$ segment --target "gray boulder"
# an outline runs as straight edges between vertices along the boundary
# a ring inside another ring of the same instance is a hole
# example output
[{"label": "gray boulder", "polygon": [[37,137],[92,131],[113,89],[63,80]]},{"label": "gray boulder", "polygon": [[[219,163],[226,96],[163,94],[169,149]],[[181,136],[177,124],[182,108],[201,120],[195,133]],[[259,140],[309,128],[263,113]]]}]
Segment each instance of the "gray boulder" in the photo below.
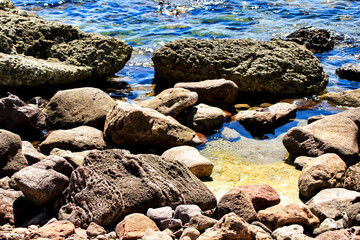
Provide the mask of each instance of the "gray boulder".
[{"label": "gray boulder", "polygon": [[337,230],[342,229],[345,227],[344,220],[342,219],[340,219],[336,221],[333,219],[327,218],[322,222],[318,228],[314,229],[313,233],[314,235],[318,235],[324,232]]},{"label": "gray boulder", "polygon": [[124,102],[117,102],[114,108],[108,114],[105,121],[104,134],[107,140],[117,145],[130,146],[137,146],[141,145],[148,146],[152,146],[164,148],[169,148],[182,145],[191,145],[195,136],[195,132],[192,130],[182,125],[172,118],[164,115],[150,108],[144,108],[138,105]]},{"label": "gray boulder", "polygon": [[22,152],[22,144],[20,136],[5,130],[0,129],[0,177],[9,176],[13,175],[16,172],[20,170],[28,165],[28,163],[25,157]]},{"label": "gray boulder", "polygon": [[149,208],[147,211],[146,216],[153,220],[161,220],[168,219],[172,218],[173,214],[173,211],[171,207],[167,206],[163,207],[157,208]]},{"label": "gray boulder", "polygon": [[341,67],[337,69],[336,70],[336,74],[341,78],[350,80],[359,81],[360,79],[360,64],[346,64]]},{"label": "gray boulder", "polygon": [[36,163],[44,159],[45,159],[46,156],[45,155],[41,153],[37,150],[35,148],[30,142],[26,141],[22,141],[22,151],[24,155],[28,162],[32,164],[35,163]]},{"label": "gray boulder", "polygon": [[283,138],[283,143],[289,153],[294,157],[301,156],[310,156],[312,157],[319,156],[325,153],[335,153],[348,164],[354,161],[357,157],[359,151],[357,135],[358,135],[358,127],[351,119],[337,115],[333,115],[322,119],[303,127],[295,127],[290,129]]},{"label": "gray boulder", "polygon": [[180,88],[171,88],[163,91],[159,94],[153,98],[142,102],[138,103],[140,106],[153,109],[165,115],[175,117],[188,107],[189,107],[197,103],[198,97],[197,93],[186,89]]},{"label": "gray boulder", "polygon": [[360,224],[360,202],[356,202],[350,205],[346,208],[345,212],[347,216],[347,224],[350,226],[359,226]]},{"label": "gray boulder", "polygon": [[52,149],[57,148],[69,150],[74,151],[82,151],[96,149],[105,149],[107,145],[104,140],[102,131],[92,127],[86,126],[77,127],[72,129],[64,130],[56,130],[50,133],[46,139],[41,143],[40,147],[41,151],[49,153]]},{"label": "gray boulder", "polygon": [[216,79],[214,80],[208,80],[197,82],[180,82],[175,84],[173,88],[184,88],[189,90],[198,94],[198,103],[203,103],[211,105],[217,105],[232,104],[236,99],[238,91],[238,87],[233,81],[224,79]]},{"label": "gray boulder", "polygon": [[0,37],[2,44],[0,44],[0,68],[2,69],[0,77],[4,81],[1,81],[0,85],[11,87],[20,87],[61,84],[73,82],[93,77],[102,77],[113,74],[119,71],[130,57],[132,48],[119,39],[107,37],[99,34],[90,34],[82,32],[78,28],[68,25],[57,23],[47,21],[35,15],[21,10],[8,8],[10,4],[3,4],[7,7],[2,8],[0,14],[1,14],[0,23],[2,27],[0,31]]},{"label": "gray boulder", "polygon": [[185,224],[189,222],[191,218],[197,215],[202,215],[202,211],[200,207],[196,205],[180,205],[175,208],[174,217],[175,219],[179,219],[181,220],[183,224]]},{"label": "gray boulder", "polygon": [[80,88],[59,91],[51,98],[44,111],[47,115],[47,124],[52,128],[71,128],[86,125],[94,127],[103,130],[106,115],[113,107],[115,105],[115,101],[106,93],[99,89],[88,87]]},{"label": "gray boulder", "polygon": [[308,50],[293,42],[277,41],[271,41],[267,42],[247,39],[217,39],[213,40],[186,38],[170,42],[154,52],[152,58],[155,70],[155,76],[164,81],[177,82],[191,81],[191,82],[209,79],[218,79],[223,78],[234,81],[239,88],[240,92],[256,93],[260,94],[264,93],[282,95],[306,95],[318,93],[324,90],[328,82],[328,77],[324,72],[321,64],[317,58]]}]

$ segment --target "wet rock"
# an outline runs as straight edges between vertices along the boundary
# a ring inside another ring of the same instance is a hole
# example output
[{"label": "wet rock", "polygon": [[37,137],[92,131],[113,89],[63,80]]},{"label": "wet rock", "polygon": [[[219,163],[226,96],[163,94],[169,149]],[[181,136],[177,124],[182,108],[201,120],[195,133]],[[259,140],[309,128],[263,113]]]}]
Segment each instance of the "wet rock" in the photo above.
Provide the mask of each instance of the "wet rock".
[{"label": "wet rock", "polygon": [[151,228],[147,230],[141,239],[142,240],[171,240],[174,239],[170,237],[170,236],[163,232],[155,231]]},{"label": "wet rock", "polygon": [[107,115],[104,130],[104,134],[106,139],[118,145],[135,146],[143,145],[146,146],[153,146],[163,148],[169,148],[181,145],[191,145],[195,136],[195,132],[179,123],[173,119],[162,114],[152,109],[142,107],[135,104],[131,104],[124,102],[118,102],[111,112]]},{"label": "wet rock", "polygon": [[165,115],[174,117],[178,115],[185,109],[193,105],[198,101],[198,97],[197,93],[186,89],[180,88],[171,88],[163,91],[159,94],[153,98],[139,103],[140,106],[153,109]]},{"label": "wet rock", "polygon": [[346,219],[347,221],[345,222],[349,225],[347,226],[359,226],[360,224],[360,202],[355,202],[347,207],[345,211],[346,214],[348,219]]},{"label": "wet rock", "polygon": [[22,141],[22,151],[25,157],[30,164],[36,163],[46,158],[46,156],[35,149],[35,148],[30,142],[26,141]]},{"label": "wet rock", "polygon": [[288,204],[281,204],[259,211],[257,216],[258,220],[263,223],[272,230],[276,229],[280,227],[288,225],[297,224],[311,228],[316,228],[320,223],[319,219],[310,211],[310,208],[305,205],[302,205],[294,203]]},{"label": "wet rock", "polygon": [[314,197],[309,200],[306,204],[317,217],[322,221],[328,218],[334,219],[338,219],[342,217],[347,207],[352,203],[356,201],[360,198],[360,193],[355,191],[351,191],[343,188],[333,188],[329,189],[325,189],[316,194]]},{"label": "wet rock", "polygon": [[145,232],[149,229],[151,229],[155,231],[159,231],[159,230],[154,221],[142,214],[136,213],[126,216],[121,222],[117,224],[115,231],[120,240],[130,240],[142,238],[145,234]]},{"label": "wet rock", "polygon": [[283,138],[283,143],[290,154],[295,157],[300,156],[310,156],[312,157],[319,156],[325,153],[335,153],[348,164],[355,160],[359,151],[357,135],[358,133],[358,128],[354,122],[348,118],[342,117],[343,116],[332,115],[303,127],[295,127],[290,129]]},{"label": "wet rock", "polygon": [[314,235],[318,235],[324,232],[337,230],[342,229],[344,229],[344,226],[343,219],[336,221],[333,219],[327,218],[322,222],[318,228],[314,229],[313,233]]},{"label": "wet rock", "polygon": [[279,204],[280,202],[280,197],[276,190],[271,187],[271,186],[265,184],[262,184],[258,185],[246,185],[238,187],[236,187],[238,190],[244,193],[250,198],[253,205],[256,211]]},{"label": "wet rock", "polygon": [[158,227],[161,229],[159,230],[172,229],[178,229],[182,227],[182,223],[181,219],[176,219],[168,218],[170,219],[166,219],[160,220],[158,223]]},{"label": "wet rock", "polygon": [[88,150],[80,152],[72,152],[69,150],[64,150],[57,148],[53,148],[55,149],[51,150],[50,155],[56,155],[64,158],[65,159],[75,168],[83,166],[84,160],[84,159],[88,153],[89,154],[91,150]]},{"label": "wet rock", "polygon": [[192,217],[198,215],[202,215],[202,211],[200,207],[196,205],[180,205],[175,208],[174,217],[176,219],[180,219],[184,225],[185,224],[188,223]]},{"label": "wet rock", "polygon": [[[348,90],[341,92],[330,92],[322,96],[322,98],[336,104],[341,105],[349,106],[354,107],[359,107],[360,105],[360,89],[356,89],[354,90]],[[359,77],[360,79],[360,74]]]},{"label": "wet rock", "polygon": [[101,226],[93,222],[91,222],[88,227],[87,226],[86,232],[89,237],[95,237],[99,235],[102,235],[107,233],[105,229]]},{"label": "wet rock", "polygon": [[189,222],[189,226],[198,230],[198,231],[202,231],[207,229],[215,225],[218,221],[215,219],[208,217],[204,215],[196,215],[192,217]]},{"label": "wet rock", "polygon": [[[44,129],[46,121],[46,115],[36,106],[32,104],[27,104],[18,97],[14,95],[10,94],[8,96],[0,99],[0,128],[5,129],[26,137],[42,136],[42,130]],[[1,66],[1,59],[0,64]]]},{"label": "wet rock", "polygon": [[288,41],[292,41],[305,46],[307,49],[312,50],[316,52],[320,52],[329,51],[333,49],[337,43],[344,39],[343,38],[343,37],[338,36],[334,36],[334,34],[328,30],[324,29],[318,29],[314,27],[304,27],[286,36],[285,40]]},{"label": "wet rock", "polygon": [[263,131],[264,132],[268,130],[272,130],[281,125],[285,123],[296,116],[297,107],[295,104],[285,103],[278,103],[266,108],[262,108],[254,110],[250,110],[242,111],[238,112],[235,116],[235,120],[241,123],[246,128],[252,131],[259,132]]},{"label": "wet rock", "polygon": [[320,63],[311,52],[293,42],[277,41],[271,41],[267,42],[247,39],[217,39],[213,40],[186,38],[173,41],[168,43],[153,53],[152,59],[154,63],[155,74],[161,81],[178,82],[185,81],[194,82],[209,79],[215,79],[224,78],[234,81],[239,88],[239,92],[245,92],[263,94],[263,93],[283,95],[305,95],[318,93],[325,89],[328,81],[328,77],[324,72]]},{"label": "wet rock", "polygon": [[190,240],[195,240],[200,236],[200,232],[197,229],[189,227],[185,229],[182,234],[180,238],[181,239],[185,239],[183,238],[188,237],[189,239]]},{"label": "wet rock", "polygon": [[208,80],[197,82],[180,82],[175,84],[173,88],[184,88],[189,90],[198,94],[198,103],[203,103],[211,105],[221,106],[225,104],[229,104],[234,103],[236,99],[238,91],[237,85],[232,81],[224,79],[216,79],[214,80]]},{"label": "wet rock", "polygon": [[166,207],[154,208],[150,208],[148,209],[146,214],[147,216],[148,217],[153,220],[158,220],[171,219],[173,215],[173,211],[171,207],[167,206]]},{"label": "wet rock", "polygon": [[352,227],[354,228],[338,230],[334,231],[328,231],[323,233],[316,237],[316,240],[340,240],[338,239],[345,240],[349,240],[358,239],[360,236],[360,228],[358,227]]},{"label": "wet rock", "polygon": [[27,199],[35,204],[40,206],[44,205],[57,196],[62,193],[67,186],[69,182],[69,178],[68,177],[73,169],[71,165],[64,159],[60,157],[56,156],[51,156],[44,160],[32,165],[25,168],[15,173],[13,177],[16,183],[19,188],[24,194]]},{"label": "wet rock", "polygon": [[[98,34],[90,34],[82,32],[78,28],[68,25],[53,22],[49,22],[31,13],[17,9],[13,10],[3,8],[1,12],[2,17],[0,21],[2,27],[0,34],[3,43],[0,47],[0,67],[2,70],[0,78],[5,80],[1,82],[1,86],[18,87],[23,87],[45,85],[63,84],[85,79],[92,77],[104,77],[115,73],[122,69],[126,62],[130,57],[132,48],[120,40],[115,38],[108,37]],[[16,22],[11,20],[16,18]]]},{"label": "wet rock", "polygon": [[[85,167],[76,169],[73,173],[71,178],[69,187],[66,194],[66,203],[60,210],[59,215],[64,219],[68,219],[80,226],[89,224],[92,221],[100,225],[104,226],[114,222],[121,216],[136,212],[144,212],[150,208],[156,208],[164,206],[174,207],[184,203],[199,205],[201,209],[206,210],[216,208],[216,200],[213,194],[209,191],[205,185],[187,170],[185,166],[175,160],[165,159],[155,155],[145,154],[134,155],[127,151],[116,149],[102,151],[94,150],[85,158]],[[104,200],[103,196],[109,196],[109,199]],[[101,208],[97,207],[101,200]]]},{"label": "wet rock", "polygon": [[0,129],[0,177],[9,176],[13,175],[16,172],[20,170],[28,165],[28,163],[25,157],[22,152],[22,144],[20,136],[6,130]]},{"label": "wet rock", "polygon": [[344,179],[343,187],[347,189],[356,191],[360,192],[360,163],[357,163],[357,164],[350,166],[346,171]]},{"label": "wet rock", "polygon": [[277,240],[304,240],[311,239],[313,238],[307,237],[304,233],[304,229],[301,225],[293,224],[293,225],[281,227],[275,230],[272,234],[273,238]]},{"label": "wet rock", "polygon": [[300,194],[307,198],[310,198],[323,189],[337,187],[341,186],[344,178],[346,169],[347,167],[344,161],[337,155],[332,153],[328,153],[313,159],[305,165],[299,177],[298,184]]},{"label": "wet rock", "polygon": [[270,235],[259,227],[252,225],[248,223],[242,218],[238,216],[234,213],[229,213],[221,218],[218,223],[211,228],[207,229],[197,240],[235,240],[239,239],[246,240],[259,239],[266,240],[270,240],[272,239]]},{"label": "wet rock", "polygon": [[360,77],[360,64],[346,64],[341,67],[337,69],[336,68],[336,73],[340,78],[345,79],[357,81],[359,81]]},{"label": "wet rock", "polygon": [[196,148],[188,146],[179,146],[170,149],[166,151],[162,154],[162,157],[167,158],[174,159],[183,163],[184,163],[187,168],[196,176],[200,178],[205,177],[207,177],[211,175],[214,167],[214,164],[208,159],[200,155],[199,151]]},{"label": "wet rock", "polygon": [[301,170],[304,168],[307,163],[314,159],[313,157],[300,156],[298,157],[294,160],[294,164],[296,168],[296,169]]},{"label": "wet rock", "polygon": [[195,130],[201,132],[218,128],[221,126],[227,116],[225,112],[219,108],[215,107],[212,107],[202,103],[187,109],[186,113],[185,118],[186,125]]},{"label": "wet rock", "polygon": [[56,130],[50,133],[46,139],[41,143],[40,148],[42,152],[50,152],[52,149],[57,148],[69,150],[74,151],[82,151],[96,149],[106,149],[107,145],[104,140],[102,131],[92,127],[86,126],[77,127],[72,129],[64,130]]},{"label": "wet rock", "polygon": [[231,189],[226,193],[221,198],[218,203],[217,214],[218,212],[218,219],[222,218],[225,215],[229,213],[233,212],[243,219],[247,222],[250,222],[256,219],[256,211],[252,203],[251,198],[250,196],[237,187]]},{"label": "wet rock", "polygon": [[27,239],[55,239],[64,240],[69,237],[75,232],[75,228],[74,224],[68,221],[56,221],[51,223],[50,223],[43,226],[36,230],[27,237]]},{"label": "wet rock", "polygon": [[57,128],[71,128],[85,125],[94,127],[103,130],[106,115],[113,107],[115,105],[115,101],[106,93],[101,90],[96,88],[85,87],[83,88],[78,88],[60,91],[57,92],[50,100],[44,111],[47,115],[47,124],[54,129]]}]

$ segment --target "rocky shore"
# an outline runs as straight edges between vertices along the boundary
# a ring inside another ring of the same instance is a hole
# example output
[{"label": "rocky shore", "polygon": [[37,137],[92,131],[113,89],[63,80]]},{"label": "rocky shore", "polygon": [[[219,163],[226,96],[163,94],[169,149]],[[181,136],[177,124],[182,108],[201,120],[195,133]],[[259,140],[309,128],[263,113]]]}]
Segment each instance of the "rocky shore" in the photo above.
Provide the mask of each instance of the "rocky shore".
[{"label": "rocky shore", "polygon": [[[237,121],[254,136],[260,137],[292,120],[301,106],[298,102],[286,100],[254,109],[239,100],[245,94],[294,97],[321,94],[327,84],[328,78],[319,61],[308,48],[326,50],[336,45],[330,35],[321,30],[320,35],[330,40],[321,41],[306,29],[283,40],[262,41],[233,39],[219,40],[182,39],[166,44],[152,55],[158,84],[172,85],[151,99],[134,104],[114,100],[101,89],[86,86],[58,91],[51,99],[26,102],[19,96],[8,93],[0,99],[0,240],[31,239],[72,239],[76,240],[139,239],[147,240],[158,239],[204,240],[217,239],[261,240],[310,239],[360,239],[360,179],[359,150],[360,104],[357,90],[347,91],[341,94],[327,93],[321,99],[354,108],[329,116],[310,117],[306,126],[292,128],[284,135],[283,144],[289,154],[289,159],[301,172],[297,185],[304,204],[283,202],[274,188],[265,184],[236,186],[217,199],[201,180],[211,176],[214,166],[210,160],[202,156],[195,147],[206,141],[206,134],[216,131],[227,121]],[[0,85],[8,87],[53,86],[80,80],[99,79],[119,71],[130,57],[133,48],[114,38],[84,33],[75,27],[46,21],[33,14],[17,9],[8,0],[0,0]]]}]

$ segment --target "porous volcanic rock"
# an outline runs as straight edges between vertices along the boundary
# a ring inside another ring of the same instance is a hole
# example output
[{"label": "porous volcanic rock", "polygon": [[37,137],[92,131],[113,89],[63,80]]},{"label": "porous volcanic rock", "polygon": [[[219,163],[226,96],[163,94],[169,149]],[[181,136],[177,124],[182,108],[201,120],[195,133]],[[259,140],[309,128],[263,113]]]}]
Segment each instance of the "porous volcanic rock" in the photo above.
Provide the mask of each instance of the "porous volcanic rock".
[{"label": "porous volcanic rock", "polygon": [[336,73],[340,78],[357,81],[360,81],[360,64],[346,64],[341,67],[337,69],[336,68]]},{"label": "porous volcanic rock", "polygon": [[118,39],[97,34],[90,34],[82,32],[78,28],[68,25],[47,21],[32,13],[17,9],[13,9],[13,5],[6,3],[0,10],[0,24],[2,27],[0,31],[0,69],[2,69],[0,76],[2,80],[0,85],[11,87],[20,87],[61,84],[73,82],[91,77],[104,77],[115,73],[122,69],[126,62],[130,57],[132,48]]},{"label": "porous volcanic rock", "polygon": [[155,70],[155,76],[162,81],[175,82],[182,82],[187,81],[192,82],[210,79],[218,79],[223,78],[234,81],[239,88],[240,92],[256,93],[261,94],[265,93],[279,95],[306,95],[318,93],[324,90],[328,82],[328,76],[324,73],[322,65],[316,57],[308,50],[293,42],[281,41],[261,41],[246,39],[216,39],[212,40],[202,39],[186,38],[170,42],[154,52],[152,58]]},{"label": "porous volcanic rock", "polygon": [[[360,105],[360,89],[356,89],[354,90],[348,90],[341,92],[330,92],[322,96],[322,98],[336,104],[341,105],[349,106],[354,107],[359,107]],[[360,79],[360,74],[359,77]]]},{"label": "porous volcanic rock", "polygon": [[47,115],[47,123],[50,127],[55,129],[60,128],[71,128],[85,125],[94,127],[103,130],[106,115],[113,107],[115,105],[115,101],[106,93],[99,89],[90,87],[85,87],[83,88],[78,88],[60,91],[57,92],[50,100],[44,110]]}]

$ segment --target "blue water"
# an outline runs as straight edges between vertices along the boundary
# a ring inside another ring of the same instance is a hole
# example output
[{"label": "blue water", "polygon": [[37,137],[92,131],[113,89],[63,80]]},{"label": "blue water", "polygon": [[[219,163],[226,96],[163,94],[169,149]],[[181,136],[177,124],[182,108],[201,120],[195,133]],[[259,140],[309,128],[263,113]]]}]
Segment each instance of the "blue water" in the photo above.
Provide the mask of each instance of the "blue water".
[{"label": "blue water", "polygon": [[[329,52],[316,54],[329,77],[328,91],[340,91],[359,88],[360,83],[339,79],[335,74],[335,69],[346,63],[355,63],[360,54],[360,1],[328,0],[274,0],[256,1],[216,0],[125,0],[121,1],[107,0],[89,1],[85,0],[73,1],[53,1],[13,0],[16,6],[33,12],[48,20],[75,25],[87,32],[94,32],[118,38],[134,47],[133,57],[112,81],[125,82],[129,86],[124,90],[120,89],[110,91],[111,96],[134,102],[148,98],[153,94],[153,87],[152,82],[154,75],[151,58],[152,52],[171,40],[188,37],[203,38],[251,38],[261,40],[283,37],[302,27],[311,26],[333,30],[345,37],[345,41]],[[320,103],[311,109],[298,111],[297,120],[305,119],[310,116],[321,114],[333,114],[343,109],[332,107],[325,103]],[[290,123],[268,135],[267,138],[273,138],[288,130],[295,123]],[[228,123],[225,125],[235,129],[246,137],[246,132],[233,124]]]}]

